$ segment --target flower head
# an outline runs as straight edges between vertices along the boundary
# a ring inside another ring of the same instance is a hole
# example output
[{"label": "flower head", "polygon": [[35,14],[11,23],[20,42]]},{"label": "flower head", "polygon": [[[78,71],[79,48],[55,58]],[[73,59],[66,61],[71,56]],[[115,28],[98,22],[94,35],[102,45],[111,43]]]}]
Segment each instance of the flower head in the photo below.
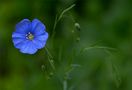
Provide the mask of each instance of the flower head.
[{"label": "flower head", "polygon": [[34,19],[31,23],[31,21],[27,19],[25,19],[21,21],[16,25],[15,32],[13,32],[12,37],[14,46],[18,49],[20,50],[20,52],[29,54],[33,54],[37,52],[37,50],[43,48],[45,45],[48,38],[48,33],[46,31],[45,25],[40,21],[38,19]]}]

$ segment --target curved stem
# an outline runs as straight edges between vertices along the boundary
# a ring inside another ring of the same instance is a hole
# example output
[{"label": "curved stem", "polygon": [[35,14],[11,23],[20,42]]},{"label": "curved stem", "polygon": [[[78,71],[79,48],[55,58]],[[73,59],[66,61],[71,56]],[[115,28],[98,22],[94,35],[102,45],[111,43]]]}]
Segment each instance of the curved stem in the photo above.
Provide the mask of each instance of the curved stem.
[{"label": "curved stem", "polygon": [[64,14],[70,10],[74,7],[75,7],[75,4],[72,4],[72,5],[62,11],[59,16],[56,15],[54,24],[52,33],[51,38],[53,38],[54,37],[56,32],[55,31],[57,23],[60,21]]}]

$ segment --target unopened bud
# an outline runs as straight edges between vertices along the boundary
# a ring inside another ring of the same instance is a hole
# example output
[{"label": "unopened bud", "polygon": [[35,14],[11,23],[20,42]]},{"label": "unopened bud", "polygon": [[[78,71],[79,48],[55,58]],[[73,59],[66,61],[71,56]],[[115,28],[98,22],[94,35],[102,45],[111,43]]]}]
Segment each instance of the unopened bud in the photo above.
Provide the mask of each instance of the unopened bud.
[{"label": "unopened bud", "polygon": [[76,40],[78,43],[80,41],[80,37],[77,37]]},{"label": "unopened bud", "polygon": [[43,64],[41,67],[42,71],[44,71],[45,70],[45,66]]},{"label": "unopened bud", "polygon": [[76,29],[79,31],[81,30],[80,25],[79,23],[76,23],[74,24]]},{"label": "unopened bud", "polygon": [[50,76],[53,76],[55,74],[52,72],[50,72]]}]

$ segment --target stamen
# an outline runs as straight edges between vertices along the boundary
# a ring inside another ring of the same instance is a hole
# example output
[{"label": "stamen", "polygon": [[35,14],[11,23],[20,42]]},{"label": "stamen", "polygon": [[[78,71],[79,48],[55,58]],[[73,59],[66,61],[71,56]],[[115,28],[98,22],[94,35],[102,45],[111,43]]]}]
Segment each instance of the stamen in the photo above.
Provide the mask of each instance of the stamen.
[{"label": "stamen", "polygon": [[34,39],[34,35],[29,32],[28,33],[27,35],[26,33],[26,38],[29,40],[33,40]]}]

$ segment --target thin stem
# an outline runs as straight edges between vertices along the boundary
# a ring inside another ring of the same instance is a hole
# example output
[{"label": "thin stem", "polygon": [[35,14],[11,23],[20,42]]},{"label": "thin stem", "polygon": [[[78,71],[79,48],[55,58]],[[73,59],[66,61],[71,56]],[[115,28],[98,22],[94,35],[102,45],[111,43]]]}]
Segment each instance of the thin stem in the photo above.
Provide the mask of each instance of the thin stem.
[{"label": "thin stem", "polygon": [[58,21],[60,21],[60,20],[64,14],[65,13],[71,9],[76,5],[74,4],[70,6],[64,10],[62,12],[58,18]]},{"label": "thin stem", "polygon": [[56,15],[54,24],[53,28],[53,32],[51,36],[52,39],[54,37],[56,32],[55,31],[57,23],[60,21],[64,14],[70,10],[74,7],[75,7],[75,4],[72,5],[67,8],[63,10],[59,16]]},{"label": "thin stem", "polygon": [[54,61],[53,62],[53,57],[47,47],[45,47],[45,49],[48,55],[48,59],[50,64],[53,69],[54,70],[55,70]]},{"label": "thin stem", "polygon": [[[117,89],[119,87],[122,81],[121,78],[119,71],[117,67],[118,66],[114,64],[112,59],[109,61],[111,61],[111,65],[113,78],[115,81],[115,85],[116,83]],[[113,55],[110,51],[106,50],[105,51],[108,55],[113,56]]]},{"label": "thin stem", "polygon": [[57,15],[56,15],[54,24],[53,28],[53,32],[51,38],[53,38],[55,34],[55,32],[56,26],[58,22],[57,17]]},{"label": "thin stem", "polygon": [[64,80],[63,83],[63,90],[67,90],[67,80]]},{"label": "thin stem", "polygon": [[99,49],[110,50],[117,51],[115,50],[117,49],[108,47],[100,46],[89,46],[91,47],[83,48],[79,53],[79,55],[83,53],[85,51],[87,51],[93,49]]}]

